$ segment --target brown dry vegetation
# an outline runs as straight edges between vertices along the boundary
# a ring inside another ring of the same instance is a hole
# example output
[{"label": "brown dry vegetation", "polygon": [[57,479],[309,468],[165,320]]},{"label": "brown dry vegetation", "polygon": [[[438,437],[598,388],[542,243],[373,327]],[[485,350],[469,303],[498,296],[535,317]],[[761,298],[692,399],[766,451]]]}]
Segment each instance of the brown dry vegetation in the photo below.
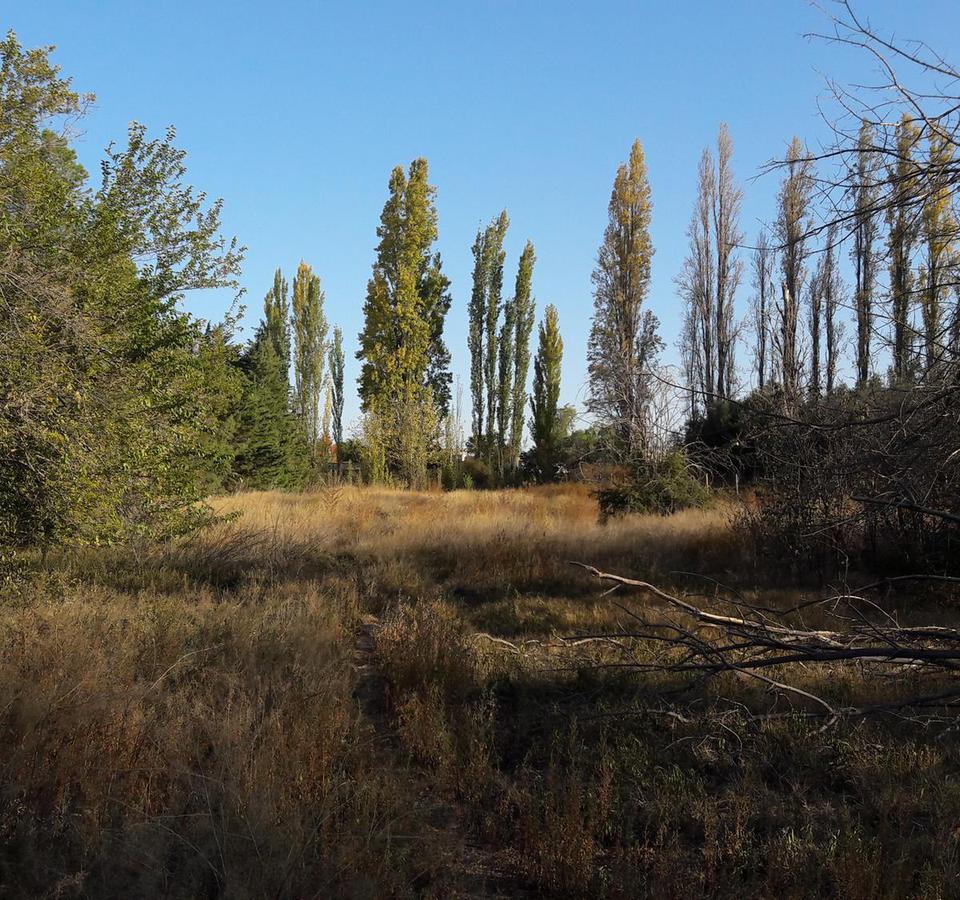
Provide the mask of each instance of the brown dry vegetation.
[{"label": "brown dry vegetation", "polygon": [[[891,719],[810,723],[806,709],[731,675],[705,684],[596,665],[615,659],[603,642],[564,645],[562,637],[615,628],[629,618],[613,603],[642,604],[621,590],[610,598],[569,559],[697,592],[711,589],[677,570],[706,573],[746,590],[763,582],[765,600],[796,599],[798,589],[776,584],[776,566],[759,567],[732,526],[728,507],[598,524],[595,503],[584,490],[567,488],[436,494],[334,487],[305,495],[262,493],[220,498],[217,511],[238,516],[177,545],[95,550],[27,562],[27,573],[4,587],[0,617],[0,896],[344,897],[530,895],[635,897],[744,896],[938,897],[955,895],[960,870],[960,756],[953,733]],[[867,684],[854,671],[800,674],[797,680],[833,699],[896,692],[900,686]],[[357,691],[357,633],[362,627],[376,635],[371,659],[383,678],[375,703]],[[914,598],[926,619],[954,617],[929,598]]]}]

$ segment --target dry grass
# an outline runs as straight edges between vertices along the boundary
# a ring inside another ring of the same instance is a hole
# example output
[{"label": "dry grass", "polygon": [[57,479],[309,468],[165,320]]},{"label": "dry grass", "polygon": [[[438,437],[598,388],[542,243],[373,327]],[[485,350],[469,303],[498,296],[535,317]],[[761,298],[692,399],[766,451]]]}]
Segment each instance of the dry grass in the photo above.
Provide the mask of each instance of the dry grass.
[{"label": "dry grass", "polygon": [[[960,873],[960,753],[951,734],[926,733],[898,722],[842,723],[822,733],[784,704],[781,717],[759,720],[749,712],[775,703],[770,694],[732,677],[705,685],[594,667],[608,658],[602,644],[563,649],[557,637],[614,627],[624,616],[569,559],[689,588],[699,584],[677,571],[705,572],[749,590],[753,563],[730,526],[730,508],[598,523],[596,505],[585,490],[567,487],[527,491],[431,493],[345,488],[298,495],[259,493],[219,498],[217,509],[242,515],[174,546],[91,551],[34,561],[32,578],[4,588],[0,613],[0,896],[320,897],[457,896],[454,868],[464,838],[430,822],[429,810],[441,799],[455,806],[475,841],[497,853],[535,894],[621,897],[933,897],[953,895]],[[355,633],[361,615],[379,616],[375,658],[387,682],[385,720],[375,721],[354,694]],[[798,680],[836,697],[897,691],[897,685],[869,687],[850,669]],[[780,585],[783,599],[796,599],[796,587]]]}]

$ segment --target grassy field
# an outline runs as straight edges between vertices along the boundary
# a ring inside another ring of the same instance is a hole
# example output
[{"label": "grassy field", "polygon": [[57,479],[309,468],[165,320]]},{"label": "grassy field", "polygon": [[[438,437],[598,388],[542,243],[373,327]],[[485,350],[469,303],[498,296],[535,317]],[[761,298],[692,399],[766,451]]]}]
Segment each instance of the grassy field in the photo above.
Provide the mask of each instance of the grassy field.
[{"label": "grassy field", "polygon": [[[245,494],[216,500],[217,511],[238,516],[176,545],[90,550],[30,561],[27,576],[5,583],[0,609],[0,897],[533,897],[950,897],[960,890],[960,757],[955,734],[891,719],[841,721],[827,728],[758,683],[725,676],[705,684],[606,664],[624,659],[608,642],[563,639],[612,632],[629,623],[629,609],[667,615],[626,590],[609,596],[571,560],[695,593],[714,589],[688,572],[708,575],[771,602],[791,602],[815,588],[787,584],[775,561],[756,560],[733,525],[734,507],[598,524],[596,504],[582,488],[562,487],[526,491],[426,493],[334,487],[307,494]],[[796,673],[833,699],[898,689],[864,683],[855,670]],[[956,618],[933,598],[912,598],[921,617]],[[633,660],[653,661],[661,649],[637,645]]]}]

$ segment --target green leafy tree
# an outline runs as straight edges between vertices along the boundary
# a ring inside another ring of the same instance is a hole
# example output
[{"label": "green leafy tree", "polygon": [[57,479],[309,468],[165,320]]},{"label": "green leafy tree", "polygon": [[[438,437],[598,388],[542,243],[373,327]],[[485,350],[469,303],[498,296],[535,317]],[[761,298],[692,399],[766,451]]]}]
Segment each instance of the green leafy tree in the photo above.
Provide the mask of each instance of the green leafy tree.
[{"label": "green leafy tree", "polygon": [[[364,325],[357,357],[362,363],[359,387],[363,411],[380,421],[368,423],[367,429],[385,449],[377,457],[402,478],[421,479],[420,465],[426,466],[424,449],[435,439],[436,423],[449,404],[449,358],[442,339],[443,326],[450,302],[448,279],[442,274],[440,256],[432,250],[438,234],[434,187],[429,184],[427,162],[423,158],[412,161],[407,175],[399,165],[391,173],[389,193],[377,232],[380,239],[364,306]],[[417,431],[416,436],[404,433],[409,427]]]},{"label": "green leafy tree", "polygon": [[474,264],[472,276],[472,289],[468,313],[468,347],[470,354],[470,387],[472,406],[472,441],[475,453],[479,453],[484,437],[484,367],[486,359],[484,345],[488,280],[486,242],[487,230],[480,228],[477,233],[472,249]]},{"label": "green leafy tree", "polygon": [[515,325],[515,300],[511,297],[503,305],[503,319],[500,331],[498,353],[497,411],[497,446],[496,461],[499,475],[502,479],[507,463],[507,441],[511,429],[513,392]]},{"label": "green leafy tree", "polygon": [[556,308],[551,304],[545,308],[544,319],[539,328],[539,345],[534,364],[533,390],[531,398],[531,413],[530,430],[534,446],[533,455],[542,478],[550,478],[553,472],[555,452],[560,435],[559,398],[560,394],[563,345]]},{"label": "green leafy tree", "polygon": [[243,249],[220,235],[220,202],[209,204],[185,182],[185,157],[171,128],[162,139],[149,139],[142,124],[131,124],[125,146],[106,149],[99,189],[91,189],[66,137],[65,121],[80,114],[88,98],[77,95],[49,59],[49,49],[25,51],[11,32],[0,47],[0,310],[0,543],[46,545],[71,542],[104,542],[152,534],[174,534],[208,518],[211,512],[197,501],[228,471],[232,409],[242,384],[227,341],[230,323],[214,329],[182,312],[179,304],[185,290],[236,286]]},{"label": "green leafy tree", "polygon": [[342,421],[344,402],[344,355],[342,337],[342,330],[335,326],[329,354],[329,368],[332,391],[332,428],[334,445],[339,449],[343,441]]},{"label": "green leafy tree", "polygon": [[488,227],[484,242],[485,261],[484,266],[487,278],[485,313],[485,333],[486,355],[484,363],[484,376],[486,387],[486,416],[487,420],[486,449],[488,464],[492,465],[495,451],[498,446],[498,430],[497,409],[499,396],[497,370],[499,357],[498,346],[498,326],[502,304],[502,290],[505,255],[503,244],[509,224],[508,214],[504,210],[497,219]]},{"label": "green leafy tree", "polygon": [[320,286],[320,279],[305,262],[301,260],[293,284],[292,311],[292,326],[294,338],[294,365],[297,412],[301,416],[308,442],[312,448],[316,447],[320,437],[320,397],[323,389],[326,352],[326,339],[328,327],[324,311],[324,294]]},{"label": "green leafy tree", "polygon": [[527,399],[527,387],[530,359],[530,339],[535,317],[535,305],[532,295],[532,277],[536,257],[533,244],[528,240],[520,257],[515,286],[513,305],[513,318],[514,330],[513,345],[514,367],[511,406],[510,437],[510,467],[515,470],[519,464],[522,435]]},{"label": "green leafy tree", "polygon": [[643,149],[638,139],[632,146],[629,161],[618,169],[609,205],[609,218],[593,275],[594,291],[594,312],[588,344],[588,367],[590,386],[588,407],[600,424],[607,426],[616,437],[618,448],[632,457],[641,454],[647,442],[646,421],[650,397],[651,368],[662,345],[657,333],[659,322],[645,304],[649,289],[653,248],[649,233],[652,204]]}]

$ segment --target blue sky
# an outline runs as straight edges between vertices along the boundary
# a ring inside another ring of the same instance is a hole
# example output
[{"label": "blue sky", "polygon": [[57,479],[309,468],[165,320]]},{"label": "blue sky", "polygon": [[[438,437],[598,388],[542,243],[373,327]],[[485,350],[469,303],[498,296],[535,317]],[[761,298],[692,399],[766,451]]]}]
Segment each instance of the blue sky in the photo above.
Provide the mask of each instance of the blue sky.
[{"label": "blue sky", "polygon": [[[778,182],[771,175],[753,181],[762,163],[781,153],[794,132],[814,145],[826,135],[816,104],[824,95],[824,72],[841,81],[870,81],[874,74],[865,58],[803,37],[827,26],[823,14],[804,0],[733,0],[701,2],[443,0],[392,2],[132,2],[117,0],[26,0],[7,7],[1,24],[15,29],[24,45],[56,44],[55,59],[80,90],[96,92],[98,102],[82,125],[79,156],[93,173],[106,143],[123,139],[130,120],[143,121],[157,136],[172,123],[188,156],[190,181],[210,195],[224,197],[224,229],[249,247],[243,276],[248,323],[255,322],[276,265],[291,275],[302,257],[322,276],[329,319],[344,329],[351,383],[359,370],[353,356],[388,175],[394,165],[425,155],[438,191],[440,249],[454,292],[447,337],[468,406],[466,315],[475,231],[505,207],[511,216],[505,283],[512,287],[519,252],[528,237],[535,242],[538,260],[533,283],[539,309],[551,302],[558,306],[565,347],[563,400],[582,402],[586,341],[592,305],[590,275],[603,231],[612,179],[635,137],[645,146],[654,202],[652,234],[656,249],[650,304],[662,321],[668,361],[673,358],[680,311],[673,280],[682,264],[700,154],[726,120],[736,147],[735,165],[745,189],[742,225],[748,237],[771,215]],[[960,29],[960,4],[946,0],[863,0],[857,5],[875,24],[904,38],[923,37],[951,58]],[[189,309],[208,318],[221,316],[227,297],[190,297]],[[344,419],[353,421],[359,405],[351,392]],[[745,311],[750,291],[746,283],[737,297]]]}]

